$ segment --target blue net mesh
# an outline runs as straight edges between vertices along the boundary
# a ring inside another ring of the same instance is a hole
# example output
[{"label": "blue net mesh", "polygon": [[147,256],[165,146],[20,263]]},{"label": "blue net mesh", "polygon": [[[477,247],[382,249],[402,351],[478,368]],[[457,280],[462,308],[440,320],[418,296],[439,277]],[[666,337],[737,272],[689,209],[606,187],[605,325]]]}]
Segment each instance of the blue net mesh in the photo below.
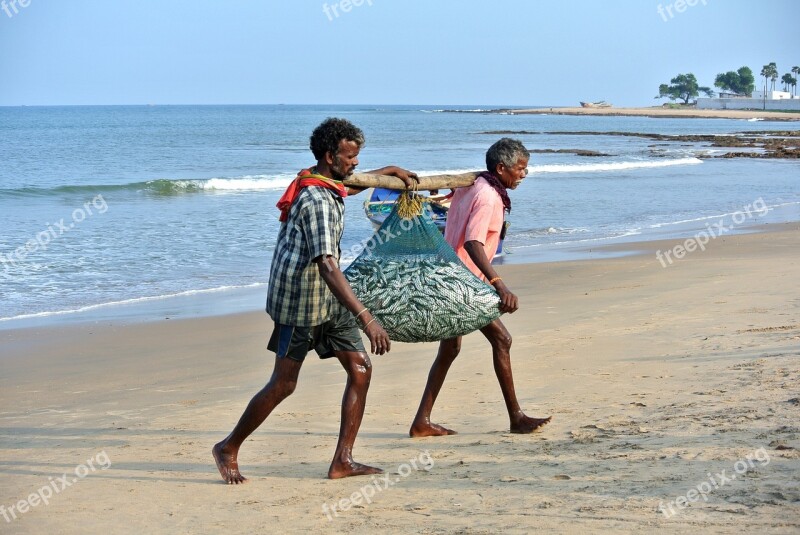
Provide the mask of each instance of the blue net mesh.
[{"label": "blue net mesh", "polygon": [[443,237],[425,209],[410,218],[400,217],[397,209],[402,203],[398,203],[359,256],[344,272],[356,295],[384,327],[392,340],[407,342],[428,342],[464,335],[481,328],[499,317],[499,298],[493,287],[480,280],[466,267]]}]

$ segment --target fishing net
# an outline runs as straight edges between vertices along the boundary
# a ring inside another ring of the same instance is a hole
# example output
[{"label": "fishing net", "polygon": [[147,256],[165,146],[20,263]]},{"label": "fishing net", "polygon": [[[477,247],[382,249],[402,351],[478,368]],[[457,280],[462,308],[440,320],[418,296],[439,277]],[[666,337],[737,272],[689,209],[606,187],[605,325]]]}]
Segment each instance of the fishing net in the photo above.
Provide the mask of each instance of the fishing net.
[{"label": "fishing net", "polygon": [[364,250],[344,272],[358,298],[380,322],[392,340],[407,342],[430,342],[467,334],[483,327],[500,316],[498,295],[492,287],[478,278],[466,267],[443,237],[429,216],[427,208],[419,196],[403,192],[394,209],[367,244]]}]

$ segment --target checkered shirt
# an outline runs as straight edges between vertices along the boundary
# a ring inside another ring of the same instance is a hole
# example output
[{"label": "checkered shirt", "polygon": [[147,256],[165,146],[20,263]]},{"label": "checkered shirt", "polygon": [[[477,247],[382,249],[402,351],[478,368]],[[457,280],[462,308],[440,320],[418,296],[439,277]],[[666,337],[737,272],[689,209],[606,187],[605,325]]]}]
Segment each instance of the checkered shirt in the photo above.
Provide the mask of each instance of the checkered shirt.
[{"label": "checkered shirt", "polygon": [[318,266],[311,261],[321,255],[332,255],[338,262],[340,255],[340,245],[344,224],[344,202],[337,194],[323,187],[310,186],[303,188],[290,209],[287,220],[280,227],[271,266],[266,311],[275,322],[288,325],[308,327],[322,324],[329,319],[336,300],[319,273]]}]

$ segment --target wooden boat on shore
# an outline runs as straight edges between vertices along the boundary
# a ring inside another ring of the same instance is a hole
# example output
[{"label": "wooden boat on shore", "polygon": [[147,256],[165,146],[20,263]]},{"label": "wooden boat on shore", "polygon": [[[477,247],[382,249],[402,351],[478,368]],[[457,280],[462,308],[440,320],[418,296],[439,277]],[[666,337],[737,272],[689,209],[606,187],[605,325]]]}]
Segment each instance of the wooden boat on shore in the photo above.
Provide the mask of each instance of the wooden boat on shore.
[{"label": "wooden boat on shore", "polygon": [[582,108],[609,108],[613,106],[606,101],[590,102],[585,102],[581,101],[580,103]]},{"label": "wooden boat on shore", "polygon": [[[368,200],[364,202],[364,212],[376,231],[391,212],[401,192],[397,190],[374,188]],[[430,195],[426,197],[424,206],[433,222],[440,231],[444,233],[447,220],[447,216],[453,192],[446,195]],[[502,238],[497,247],[496,258],[503,255],[503,241]]]},{"label": "wooden boat on shore", "polygon": [[[391,212],[397,199],[401,193],[400,191],[381,188],[374,188],[368,200],[364,202],[364,209],[367,217],[376,231]],[[444,232],[448,210],[449,208],[451,195],[432,195],[425,198],[426,202],[425,205],[429,215],[441,232]]]}]

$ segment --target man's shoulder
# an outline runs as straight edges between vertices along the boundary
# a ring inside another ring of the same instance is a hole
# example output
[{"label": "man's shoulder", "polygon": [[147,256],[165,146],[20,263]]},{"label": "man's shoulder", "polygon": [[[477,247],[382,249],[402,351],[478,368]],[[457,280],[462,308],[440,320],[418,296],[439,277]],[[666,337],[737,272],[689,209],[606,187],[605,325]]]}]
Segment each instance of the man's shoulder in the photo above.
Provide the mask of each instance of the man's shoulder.
[{"label": "man's shoulder", "polygon": [[479,177],[475,182],[472,188],[472,197],[475,202],[485,204],[494,205],[498,203],[502,204],[502,199],[499,194],[486,180],[481,177]]},{"label": "man's shoulder", "polygon": [[479,178],[476,183],[467,188],[462,188],[458,190],[456,195],[451,202],[450,211],[456,218],[465,217],[469,219],[478,216],[485,217],[503,210],[502,200],[495,190],[482,179]]},{"label": "man's shoulder", "polygon": [[322,201],[326,202],[332,200],[336,196],[326,188],[318,186],[310,185],[302,188],[298,196],[298,199],[304,199],[307,201],[318,202]]},{"label": "man's shoulder", "polygon": [[314,186],[303,187],[295,202],[300,209],[326,208],[327,207],[335,206],[338,200],[336,195],[326,188]]}]

